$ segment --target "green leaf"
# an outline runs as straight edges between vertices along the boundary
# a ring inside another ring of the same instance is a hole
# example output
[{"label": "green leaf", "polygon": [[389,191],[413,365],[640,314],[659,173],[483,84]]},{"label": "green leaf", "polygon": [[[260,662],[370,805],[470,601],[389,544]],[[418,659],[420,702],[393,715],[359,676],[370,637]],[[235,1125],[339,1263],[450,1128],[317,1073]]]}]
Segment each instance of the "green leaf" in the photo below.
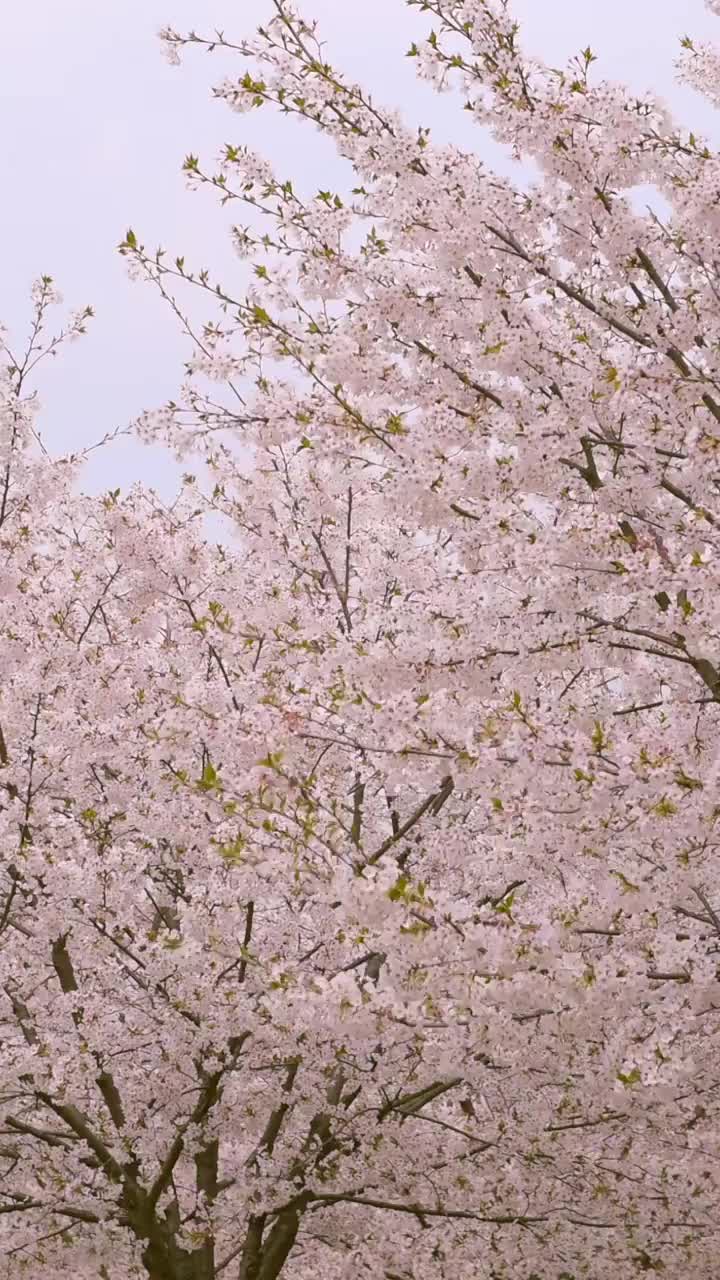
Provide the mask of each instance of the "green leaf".
[{"label": "green leaf", "polygon": [[619,880],[624,892],[628,893],[635,892],[639,892],[639,887],[628,879],[623,873],[614,871],[610,873]]},{"label": "green leaf", "polygon": [[698,779],[687,775],[681,767],[675,775],[674,780],[677,786],[690,791],[703,789],[703,783]]},{"label": "green leaf", "polygon": [[204,767],[201,778],[197,780],[196,784],[199,790],[205,792],[216,790],[221,790],[221,784],[218,777],[217,771],[211,763],[207,762]]},{"label": "green leaf", "polygon": [[515,898],[514,892],[512,892],[493,908],[496,913],[504,915],[511,919],[511,913]]},{"label": "green leaf", "polygon": [[664,818],[671,817],[677,814],[677,806],[670,800],[666,797],[662,797],[653,807],[652,811],[660,817]]},{"label": "green leaf", "polygon": [[401,874],[395,883],[387,893],[388,898],[392,901],[400,901],[405,897],[411,882],[408,876]]},{"label": "green leaf", "polygon": [[242,835],[238,835],[234,841],[219,846],[219,852],[221,857],[226,864],[232,866],[239,866],[244,860],[245,841]]},{"label": "green leaf", "polygon": [[390,435],[403,436],[408,434],[408,430],[403,423],[402,419],[402,415],[398,413],[394,413],[389,416],[386,423],[385,429]]},{"label": "green leaf", "polygon": [[259,765],[274,770],[278,770],[281,764],[283,757],[283,750],[274,753],[270,753],[264,758],[259,761]]}]

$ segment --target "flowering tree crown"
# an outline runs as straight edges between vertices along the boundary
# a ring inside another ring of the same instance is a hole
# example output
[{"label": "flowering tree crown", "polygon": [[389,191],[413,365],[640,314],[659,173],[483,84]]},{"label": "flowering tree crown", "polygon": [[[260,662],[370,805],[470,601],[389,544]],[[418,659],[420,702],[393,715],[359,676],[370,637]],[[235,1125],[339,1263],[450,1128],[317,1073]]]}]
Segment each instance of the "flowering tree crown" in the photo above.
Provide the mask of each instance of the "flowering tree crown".
[{"label": "flowering tree crown", "polygon": [[[226,145],[214,172],[187,156],[190,185],[211,187],[254,221],[232,233],[255,276],[245,296],[127,234],[120,247],[134,275],[159,289],[195,341],[179,400],[140,418],[138,436],[208,461],[210,488],[188,474],[172,508],[144,489],[78,498],[71,463],[37,454],[27,380],[39,347],[8,361],[0,393],[0,516],[3,682],[0,690],[2,1097],[1,1276],[163,1280],[484,1277],[507,1280],[628,1280],[645,1272],[707,1280],[718,1253],[717,1089],[720,905],[715,888],[720,632],[717,604],[720,307],[716,250],[720,161],[704,140],[675,126],[662,104],[595,78],[590,48],[560,73],[525,55],[506,0],[413,0],[437,25],[409,54],[438,89],[461,87],[467,110],[539,173],[524,192],[382,107],[327,62],[314,25],[285,0],[275,0],[273,18],[249,41],[162,32],[172,61],[188,46],[237,50],[244,70],[214,90],[238,113],[270,105],[313,122],[352,167],[354,187],[306,199],[244,145]],[[684,39],[680,73],[714,99],[718,55]],[[231,521],[243,550],[208,545],[198,522],[210,512]],[[220,308],[199,332],[182,310],[181,289]],[[637,213],[627,193],[649,183],[671,211]],[[52,285],[41,281],[35,300],[39,327]]]}]

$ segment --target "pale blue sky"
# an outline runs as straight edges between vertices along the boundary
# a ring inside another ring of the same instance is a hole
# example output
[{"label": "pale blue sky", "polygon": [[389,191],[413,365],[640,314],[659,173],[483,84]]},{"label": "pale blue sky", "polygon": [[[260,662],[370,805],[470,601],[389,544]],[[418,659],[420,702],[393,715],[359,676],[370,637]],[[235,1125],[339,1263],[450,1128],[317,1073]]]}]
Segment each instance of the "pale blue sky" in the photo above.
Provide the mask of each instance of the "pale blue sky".
[{"label": "pale blue sky", "polygon": [[[230,37],[247,35],[273,11],[268,0],[62,0],[9,1],[4,7],[0,70],[0,116],[4,145],[4,194],[0,209],[0,254],[3,284],[0,317],[18,337],[27,330],[29,283],[43,271],[54,277],[70,309],[90,302],[98,312],[87,338],[63,351],[39,382],[45,409],[40,426],[52,453],[90,442],[177,393],[189,349],[176,321],[151,288],[130,282],[114,247],[130,224],[147,246],[163,245],[173,256],[183,252],[189,264],[207,266],[229,284],[242,288],[243,269],[232,254],[225,229],[233,219],[209,194],[187,192],[179,166],[189,150],[210,162],[226,142],[252,144],[275,163],[278,176],[320,188],[342,184],[342,171],[330,146],[310,130],[266,110],[238,117],[211,97],[211,85],[242,65],[242,60],[190,52],[179,69],[165,63],[155,33],[162,24],[205,32],[217,25]],[[672,64],[681,34],[720,37],[720,26],[697,0],[514,0],[527,48],[559,66],[588,42],[599,57],[598,74],[661,92],[681,119],[720,143],[717,119],[702,100],[673,82]],[[409,120],[432,126],[434,136],[477,151],[488,162],[498,155],[452,95],[440,96],[414,79],[412,61],[403,57],[410,42],[428,31],[431,17],[406,8],[403,0],[298,0],[304,15],[319,17],[330,59],[370,88],[378,100],[401,107]],[[123,442],[95,454],[87,470],[87,486],[96,490],[142,478],[168,496],[174,491],[179,468],[164,453]]]}]

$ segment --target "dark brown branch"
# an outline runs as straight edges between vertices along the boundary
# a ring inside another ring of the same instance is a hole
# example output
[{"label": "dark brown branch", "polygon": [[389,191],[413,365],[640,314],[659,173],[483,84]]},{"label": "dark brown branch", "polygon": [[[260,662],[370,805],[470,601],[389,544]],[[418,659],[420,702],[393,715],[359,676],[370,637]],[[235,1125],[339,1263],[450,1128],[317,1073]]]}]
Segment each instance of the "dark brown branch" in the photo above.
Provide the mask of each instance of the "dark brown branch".
[{"label": "dark brown branch", "polygon": [[610,1112],[590,1120],[576,1119],[571,1119],[561,1124],[547,1125],[546,1132],[559,1132],[584,1128],[596,1127],[611,1122],[627,1120],[627,1115],[624,1113],[618,1113]]},{"label": "dark brown branch", "polygon": [[218,1176],[219,1140],[215,1137],[200,1151],[195,1156],[196,1178],[196,1188],[198,1192],[203,1193],[211,1203],[216,1197],[219,1189]]},{"label": "dark brown branch", "polygon": [[695,502],[693,498],[664,476],[660,487],[673,496],[684,503],[688,508],[694,512],[699,512],[710,525],[714,526],[718,523],[715,517],[704,508],[698,506]]},{"label": "dark brown branch", "polygon": [[647,254],[640,247],[636,247],[636,253],[638,260],[648,276],[661,294],[667,305],[672,312],[678,311],[678,304]]},{"label": "dark brown branch", "polygon": [[361,866],[368,866],[373,865],[409,831],[419,822],[426,812],[431,811],[435,816],[446,801],[454,788],[454,782],[451,776],[447,775],[442,781],[439,790],[431,794],[399,828],[379,846],[379,847]]},{"label": "dark brown branch", "polygon": [[38,1037],[33,1025],[29,1010],[23,1001],[7,984],[4,989],[9,1000],[14,1014],[17,1020],[26,1044],[31,1045],[37,1044]]},{"label": "dark brown branch", "polygon": [[450,509],[462,517],[478,522],[482,522],[483,518],[468,511],[461,507],[456,503],[450,503]]},{"label": "dark brown branch", "polygon": [[108,1177],[114,1182],[123,1182],[123,1170],[114,1158],[104,1143],[91,1128],[82,1113],[72,1104],[62,1104],[55,1101],[46,1093],[38,1091],[37,1096],[40,1101],[62,1119],[75,1134],[84,1141],[96,1157]]},{"label": "dark brown branch", "polygon": [[441,357],[423,342],[416,339],[413,344],[421,353],[426,355],[432,360],[439,360],[442,367],[459,379],[464,386],[472,388],[484,399],[501,408],[503,407],[503,402],[497,394],[471,378],[461,370],[455,368],[452,364]]},{"label": "dark brown branch", "polygon": [[362,808],[365,792],[365,785],[361,782],[360,775],[356,774],[355,784],[353,790],[353,816],[350,836],[355,848],[359,849],[361,841],[362,813]]},{"label": "dark brown branch", "polygon": [[10,867],[9,872],[11,880],[11,886],[7,893],[2,914],[0,917],[0,935],[10,922],[10,914],[14,900],[18,891],[18,885],[21,878],[14,867]]},{"label": "dark brown branch", "polygon": [[[258,1280],[261,1243],[267,1215],[251,1215],[242,1250],[238,1280]],[[218,1267],[218,1272],[225,1269],[237,1254],[235,1250],[228,1257],[221,1261]]]},{"label": "dark brown branch", "polygon": [[353,495],[352,487],[348,487],[348,500],[346,530],[345,578],[344,581],[344,597],[347,603],[349,597],[350,572],[351,568],[351,541],[352,519]]},{"label": "dark brown branch", "polygon": [[[254,900],[249,900],[246,910],[246,918],[244,935],[243,940],[243,949],[246,953],[251,940],[254,916]],[[244,982],[247,966],[247,956],[243,955],[240,963],[238,975],[238,983]]]},{"label": "dark brown branch", "polygon": [[414,1114],[430,1102],[450,1091],[463,1083],[463,1078],[459,1076],[447,1081],[437,1082],[421,1090],[397,1098],[385,1104],[378,1112],[378,1120],[382,1122],[389,1114],[396,1113],[406,1117]]},{"label": "dark brown branch", "polygon": [[[38,1208],[42,1209],[52,1214],[68,1217],[74,1220],[90,1223],[98,1223],[102,1221],[101,1217],[89,1210],[78,1207],[62,1204],[46,1204],[45,1202],[19,1196],[12,1196],[16,1203],[7,1205],[0,1205],[0,1214],[6,1214],[16,1212],[23,1212]],[[10,1192],[2,1192],[5,1196],[11,1196]]]},{"label": "dark brown branch", "polygon": [[518,880],[515,880],[510,882],[498,896],[488,895],[481,899],[477,904],[480,909],[487,905],[491,905],[496,908],[516,889],[521,887],[527,882]]},{"label": "dark brown branch", "polygon": [[[263,1152],[271,1155],[290,1104],[283,1101],[271,1114],[267,1122],[258,1147],[245,1161],[248,1166],[255,1164],[258,1155]],[[286,1077],[282,1087],[285,1094],[289,1094],[292,1090],[301,1060],[297,1059],[290,1063]]]},{"label": "dark brown branch", "polygon": [[580,442],[586,461],[585,466],[571,459],[562,457],[558,460],[563,464],[577,471],[593,492],[603,488],[603,483],[599,475],[592,450],[593,442],[589,437],[583,437]]},{"label": "dark brown branch", "polygon": [[301,1213],[305,1205],[305,1195],[297,1201],[284,1207],[277,1215],[261,1251],[259,1268],[256,1273],[257,1280],[277,1280],[292,1249],[298,1233]]},{"label": "dark brown branch", "polygon": [[720,935],[720,917],[712,906],[703,890],[694,886],[693,892],[700,902],[706,911],[710,920],[714,927],[716,932]]},{"label": "dark brown branch", "polygon": [[343,1202],[408,1214],[422,1218],[440,1218],[474,1220],[480,1222],[501,1225],[517,1225],[523,1227],[548,1220],[547,1214],[533,1216],[512,1214],[504,1215],[485,1215],[469,1210],[458,1210],[435,1207],[431,1208],[415,1204],[405,1204],[349,1193],[312,1193],[310,1202],[320,1208],[324,1204],[339,1203]]},{"label": "dark brown branch", "polygon": [[622,936],[622,931],[617,929],[585,928],[577,928],[572,931],[579,935],[593,935],[611,937]]},{"label": "dark brown branch", "polygon": [[646,972],[646,977],[654,981],[675,981],[688,984],[691,980],[691,976],[687,971],[672,972],[665,973],[651,970]]},{"label": "dark brown branch", "polygon": [[126,1122],[120,1096],[112,1074],[102,1069],[96,1078],[96,1082],[116,1129],[121,1130]]},{"label": "dark brown branch", "polygon": [[158,1174],[147,1195],[147,1208],[149,1212],[153,1211],[160,1197],[170,1182],[174,1168],[184,1149],[184,1136],[188,1128],[203,1121],[209,1112],[219,1099],[221,1092],[221,1082],[228,1068],[222,1067],[207,1077],[199,1098],[189,1117],[182,1125],[172,1142]]},{"label": "dark brown branch", "polygon": [[555,277],[550,270],[533,261],[531,255],[527,253],[512,234],[504,232],[489,224],[485,224],[491,232],[512,249],[514,253],[535,270],[542,278],[547,279],[551,286],[558,289],[571,299],[602,320],[612,328],[647,349],[654,349],[655,345],[652,340],[644,335],[637,329],[606,313],[579,289]]},{"label": "dark brown branch", "polygon": [[6,1116],[5,1123],[13,1130],[37,1138],[50,1146],[61,1147],[67,1147],[77,1140],[77,1136],[73,1134],[65,1134],[59,1131],[45,1129],[35,1126],[11,1116]]},{"label": "dark brown branch", "polygon": [[52,962],[62,990],[66,994],[78,989],[71,958],[67,949],[67,934],[59,936],[53,943],[51,952]]},{"label": "dark brown branch", "polygon": [[613,712],[613,716],[621,716],[639,712],[650,709],[654,709],[663,705],[663,700],[661,699],[650,703],[637,705],[617,710]]},{"label": "dark brown branch", "polygon": [[322,543],[321,537],[313,530],[312,535],[331,580],[344,618],[348,633],[352,632],[352,621],[348,606],[348,599],[342,587],[339,582],[335,571]]}]

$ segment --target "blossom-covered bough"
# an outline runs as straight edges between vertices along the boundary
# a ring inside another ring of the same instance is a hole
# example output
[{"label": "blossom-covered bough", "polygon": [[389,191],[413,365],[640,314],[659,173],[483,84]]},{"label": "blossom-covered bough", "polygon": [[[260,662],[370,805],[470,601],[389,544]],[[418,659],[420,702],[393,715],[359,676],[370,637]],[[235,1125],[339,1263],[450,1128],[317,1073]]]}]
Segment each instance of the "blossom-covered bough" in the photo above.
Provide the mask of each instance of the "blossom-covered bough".
[{"label": "blossom-covered bough", "polygon": [[[562,74],[524,55],[509,5],[499,0],[408,0],[431,15],[435,31],[410,53],[437,87],[461,87],[468,110],[541,175],[524,192],[380,106],[328,64],[313,23],[281,0],[252,41],[162,32],[173,61],[187,45],[238,50],[243,68],[214,91],[238,112],[270,104],[315,123],[354,168],[353,190],[305,197],[242,144],[227,145],[214,172],[189,155],[187,176],[254,220],[233,230],[238,252],[255,266],[252,289],[242,293],[127,234],[121,248],[134,274],[159,289],[196,343],[180,398],[135,424],[139,437],[208,460],[210,490],[189,475],[171,508],[141,487],[97,500],[73,492],[70,465],[33,452],[29,359],[10,357],[2,388],[0,781],[3,854],[0,887],[0,1277],[184,1280],[435,1280],[626,1280],[645,1273],[708,1280],[720,1251],[718,801],[720,429],[720,160],[703,140],[678,128],[658,102],[595,79],[589,48]],[[680,72],[714,99],[718,55],[684,39]],[[242,540],[241,551],[207,544],[199,522],[209,512],[225,516]],[[671,213],[635,213],[627,192],[650,184]],[[181,289],[219,309],[200,332],[182,309]]]}]

